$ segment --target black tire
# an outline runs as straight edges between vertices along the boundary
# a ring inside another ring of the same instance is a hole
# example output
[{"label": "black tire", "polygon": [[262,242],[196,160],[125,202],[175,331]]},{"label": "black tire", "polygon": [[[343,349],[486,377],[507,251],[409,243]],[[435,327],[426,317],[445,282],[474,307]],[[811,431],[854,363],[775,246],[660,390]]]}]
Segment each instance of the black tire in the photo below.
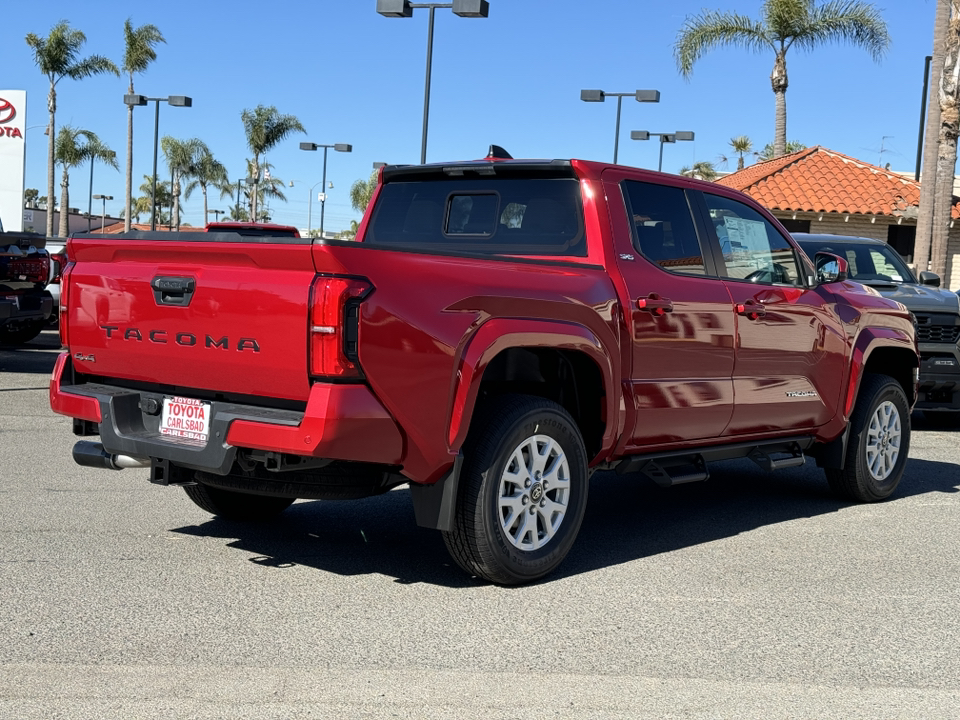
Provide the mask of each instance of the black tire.
[{"label": "black tire", "polygon": [[956,428],[960,427],[960,412],[923,410],[923,418],[932,426],[940,428]]},{"label": "black tire", "polygon": [[843,498],[859,502],[876,502],[887,498],[896,490],[904,471],[910,446],[910,410],[904,391],[897,381],[886,375],[866,374],[863,378],[850,423],[850,431],[843,470],[824,469],[831,489]]},{"label": "black tire", "polygon": [[[581,434],[571,416],[559,404],[537,397],[516,395],[502,397],[488,404],[474,420],[465,446],[453,531],[442,533],[449,552],[458,565],[471,574],[500,585],[517,585],[538,579],[555,570],[567,555],[577,536],[586,508],[588,489],[587,457]],[[511,483],[505,476],[512,466],[529,484]],[[533,460],[533,453],[546,452],[546,458],[540,463]],[[544,486],[545,475],[558,482],[556,487]],[[529,469],[539,464],[550,473]],[[518,513],[502,506],[515,503]],[[552,440],[556,446],[552,447],[545,440]]]},{"label": "black tire", "polygon": [[37,321],[21,325],[15,329],[0,328],[0,344],[5,345],[18,345],[23,344],[32,340],[40,334],[46,325],[45,321]]},{"label": "black tire", "polygon": [[188,485],[183,488],[188,497],[201,508],[214,515],[235,521],[265,521],[273,518],[285,510],[295,501],[291,498],[268,497],[226,490],[199,483],[195,485]]}]

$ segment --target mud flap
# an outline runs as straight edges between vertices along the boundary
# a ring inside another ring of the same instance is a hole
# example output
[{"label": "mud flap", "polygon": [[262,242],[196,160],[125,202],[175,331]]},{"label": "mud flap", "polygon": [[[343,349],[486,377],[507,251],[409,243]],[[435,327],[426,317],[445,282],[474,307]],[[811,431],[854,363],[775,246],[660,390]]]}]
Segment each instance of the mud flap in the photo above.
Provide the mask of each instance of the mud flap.
[{"label": "mud flap", "polygon": [[458,454],[455,460],[453,468],[438,481],[430,485],[410,484],[411,495],[413,502],[416,522],[419,526],[448,532],[452,531],[456,506],[458,484],[460,471],[463,460],[462,454]]}]

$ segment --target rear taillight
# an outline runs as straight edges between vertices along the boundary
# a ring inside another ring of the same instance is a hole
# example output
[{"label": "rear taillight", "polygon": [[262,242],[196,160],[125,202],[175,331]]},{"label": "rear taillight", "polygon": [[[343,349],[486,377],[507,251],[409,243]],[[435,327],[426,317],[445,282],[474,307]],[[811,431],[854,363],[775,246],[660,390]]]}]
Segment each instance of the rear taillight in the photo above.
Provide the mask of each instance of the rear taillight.
[{"label": "rear taillight", "polygon": [[58,319],[60,341],[62,347],[68,348],[68,312],[67,310],[70,291],[69,284],[69,277],[73,267],[73,263],[65,263],[62,267],[60,278],[61,289],[59,298]]},{"label": "rear taillight", "polygon": [[329,276],[317,276],[312,285],[309,325],[309,364],[311,376],[338,379],[349,379],[362,377],[358,362],[359,320],[359,307],[362,300],[372,289],[372,285],[365,279],[349,277]]},{"label": "rear taillight", "polygon": [[49,284],[56,284],[60,283],[61,277],[67,261],[65,253],[54,253],[56,254],[51,254],[50,259],[53,266],[52,269],[52,277]]}]

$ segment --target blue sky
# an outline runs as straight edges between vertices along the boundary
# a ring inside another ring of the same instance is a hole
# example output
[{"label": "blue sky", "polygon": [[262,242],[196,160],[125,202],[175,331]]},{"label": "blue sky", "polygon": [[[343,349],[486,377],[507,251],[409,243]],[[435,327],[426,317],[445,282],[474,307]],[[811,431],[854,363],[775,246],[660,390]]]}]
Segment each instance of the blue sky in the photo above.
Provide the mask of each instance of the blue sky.
[{"label": "blue sky", "polygon": [[[271,202],[274,221],[306,227],[310,187],[322,178],[322,154],[299,151],[299,141],[353,144],[352,154],[329,152],[326,178],[334,183],[326,204],[326,230],[340,230],[359,216],[349,207],[348,186],[371,173],[372,162],[417,163],[420,151],[428,11],[418,9],[410,19],[388,19],[376,14],[376,0],[324,0],[272,3],[168,0],[162,3],[93,2],[8,3],[0,29],[0,89],[25,89],[28,94],[27,126],[45,126],[47,84],[23,38],[29,32],[44,35],[62,18],[88,36],[83,55],[99,53],[121,64],[123,20],[157,25],[167,39],[147,73],[135,77],[136,92],[150,96],[189,95],[195,104],[190,109],[160,106],[160,135],[203,139],[235,180],[245,174],[246,143],[239,114],[262,103],[299,117],[308,134],[293,137],[268,155],[278,178],[296,181],[285,203]],[[623,100],[619,162],[656,170],[659,143],[630,141],[630,130],[694,130],[697,140],[664,147],[664,171],[728,154],[730,137],[748,135],[758,150],[773,139],[774,99],[769,80],[774,56],[732,48],[712,51],[698,63],[689,82],[679,75],[671,49],[685,18],[704,9],[727,9],[758,18],[761,0],[490,0],[489,19],[465,19],[437,9],[427,162],[482,158],[491,142],[504,146],[514,157],[612,160],[616,102],[584,103],[578,99],[582,87],[621,93],[650,88],[662,92],[659,105]],[[831,44],[811,53],[789,51],[788,139],[825,147],[873,163],[911,171],[915,165],[924,56],[931,52],[935,0],[882,0],[876,3],[888,24],[893,44],[878,64],[863,49]],[[107,213],[117,214],[123,205],[127,79],[102,76],[77,82],[64,79],[58,86],[57,127],[67,123],[96,132],[118,155],[121,173],[98,164],[92,192],[114,196]],[[153,104],[135,111],[134,187],[152,170]],[[46,141],[41,127],[28,130],[26,186],[46,191]],[[71,205],[86,208],[90,174],[84,169],[71,175]],[[203,224],[200,193],[185,203],[184,222]],[[231,201],[213,198],[209,206],[225,210]],[[313,226],[318,226],[319,206],[314,193]]]}]

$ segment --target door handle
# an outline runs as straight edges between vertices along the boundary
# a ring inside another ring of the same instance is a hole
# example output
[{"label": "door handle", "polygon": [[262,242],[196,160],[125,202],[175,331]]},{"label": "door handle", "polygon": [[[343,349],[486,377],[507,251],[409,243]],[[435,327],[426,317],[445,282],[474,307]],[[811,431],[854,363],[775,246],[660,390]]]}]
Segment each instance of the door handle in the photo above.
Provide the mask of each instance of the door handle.
[{"label": "door handle", "polygon": [[751,320],[755,320],[766,315],[766,311],[765,306],[761,303],[754,301],[747,301],[747,302],[736,304],[736,310],[737,314],[742,315]]},{"label": "door handle", "polygon": [[656,293],[651,293],[648,297],[637,299],[637,305],[638,309],[649,312],[655,316],[662,316],[668,312],[673,312],[674,308],[671,300],[660,296]]}]

